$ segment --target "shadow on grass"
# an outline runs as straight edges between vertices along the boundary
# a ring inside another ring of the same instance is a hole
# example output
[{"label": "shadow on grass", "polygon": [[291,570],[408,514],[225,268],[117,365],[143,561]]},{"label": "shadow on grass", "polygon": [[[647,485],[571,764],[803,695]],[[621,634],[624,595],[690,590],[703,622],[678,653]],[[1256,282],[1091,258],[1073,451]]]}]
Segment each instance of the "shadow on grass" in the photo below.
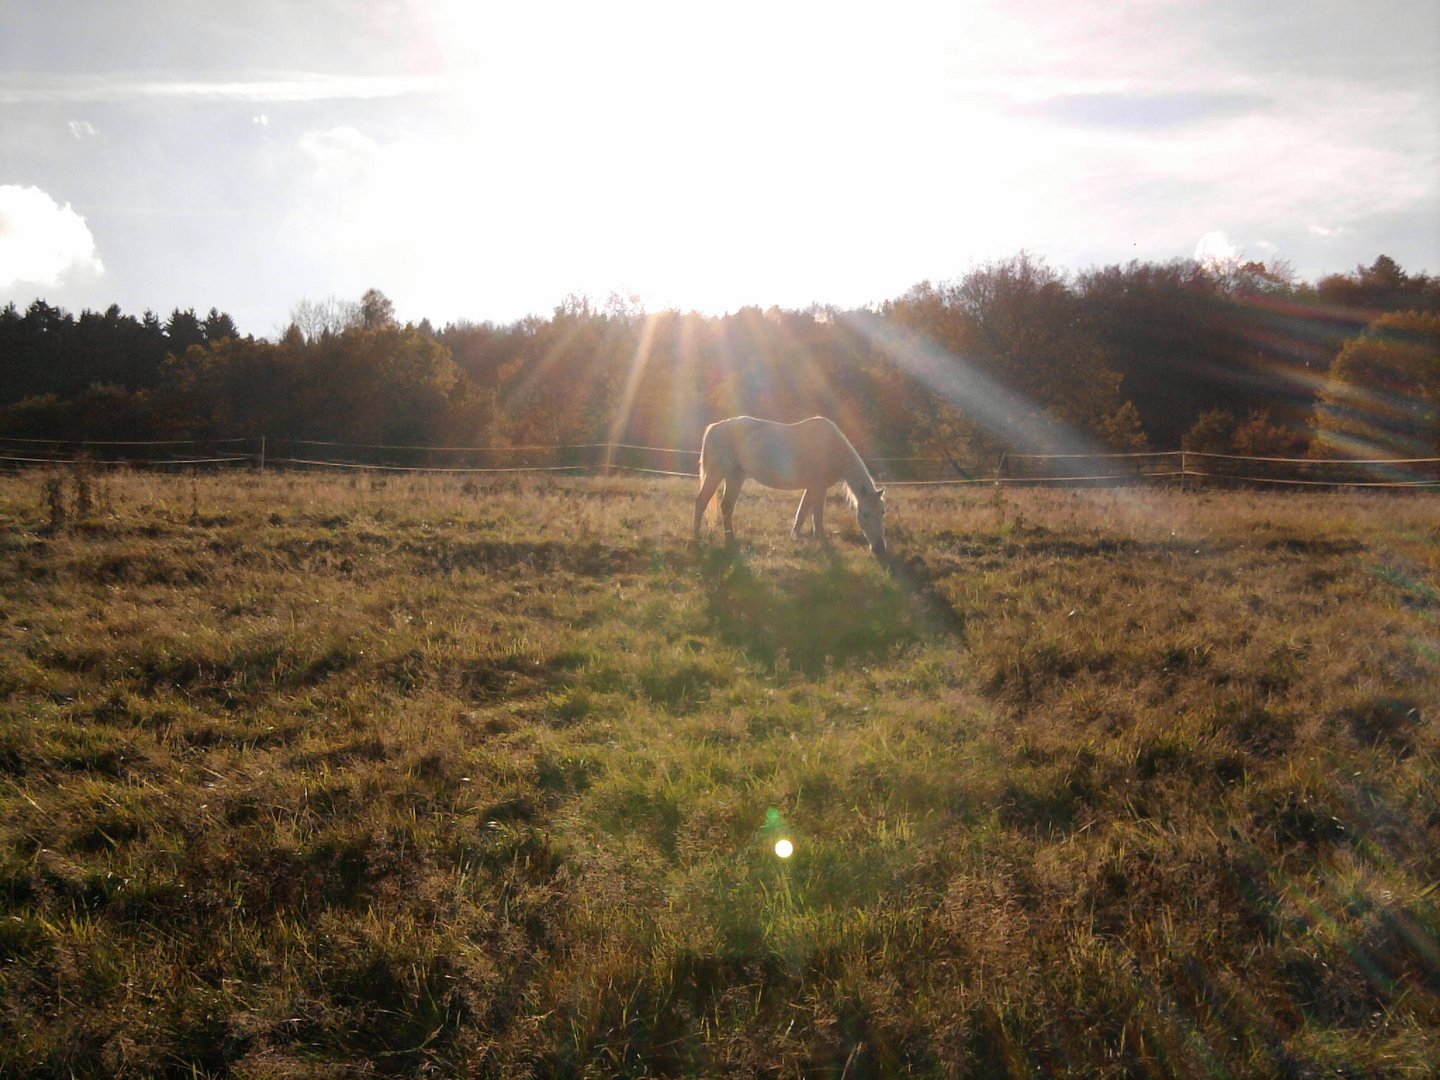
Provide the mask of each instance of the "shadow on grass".
[{"label": "shadow on grass", "polygon": [[936,585],[934,575],[918,557],[897,555],[892,551],[881,559],[889,575],[911,599],[923,618],[935,629],[963,639],[966,631],[966,621]]},{"label": "shadow on grass", "polygon": [[837,553],[830,553],[774,574],[756,574],[740,548],[732,547],[702,551],[698,562],[707,593],[707,618],[711,630],[729,644],[740,647],[755,660],[772,670],[784,666],[814,676],[829,666],[879,659],[935,630],[952,633],[963,631],[963,623],[923,574],[887,560],[888,577],[851,570]]}]

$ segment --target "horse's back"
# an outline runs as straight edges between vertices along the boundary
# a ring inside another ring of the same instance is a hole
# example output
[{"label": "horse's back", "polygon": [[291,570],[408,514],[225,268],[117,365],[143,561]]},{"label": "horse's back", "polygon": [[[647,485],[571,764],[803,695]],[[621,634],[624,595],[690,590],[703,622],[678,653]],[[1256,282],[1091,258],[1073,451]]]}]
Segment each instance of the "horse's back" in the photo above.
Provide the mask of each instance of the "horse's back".
[{"label": "horse's back", "polygon": [[839,447],[849,445],[837,427],[827,418],[817,416],[789,424],[746,416],[737,416],[711,424],[706,430],[702,442],[702,464],[706,470],[746,475],[767,486],[793,489],[833,483],[841,478]]}]

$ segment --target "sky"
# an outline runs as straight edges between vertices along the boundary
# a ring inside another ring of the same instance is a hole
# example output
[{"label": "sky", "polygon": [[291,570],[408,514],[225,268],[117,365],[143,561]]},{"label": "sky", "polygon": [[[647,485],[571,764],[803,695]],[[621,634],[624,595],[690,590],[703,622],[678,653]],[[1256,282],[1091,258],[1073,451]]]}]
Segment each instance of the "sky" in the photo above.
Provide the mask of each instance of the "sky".
[{"label": "sky", "polygon": [[1306,282],[1390,255],[1407,271],[1440,273],[1440,8],[1431,0],[1115,0],[1092,4],[1075,0],[657,3],[454,0],[0,0],[0,305],[42,299],[76,313],[117,303],[126,313],[219,307],[255,336],[277,337],[297,304],[384,291],[402,320],[504,322],[549,313],[569,295],[636,297],[642,306],[721,313],[745,306],[871,305],[1024,250],[1069,273],[1115,263],[1236,257],[1286,263]]}]

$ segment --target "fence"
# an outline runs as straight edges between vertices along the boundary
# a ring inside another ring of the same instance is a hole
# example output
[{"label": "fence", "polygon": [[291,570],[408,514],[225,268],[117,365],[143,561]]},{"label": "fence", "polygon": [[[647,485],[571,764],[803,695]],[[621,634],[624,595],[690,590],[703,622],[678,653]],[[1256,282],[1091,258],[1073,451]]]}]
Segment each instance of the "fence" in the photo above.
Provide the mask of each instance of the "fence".
[{"label": "fence", "polygon": [[[345,443],[257,436],[248,438],[154,441],[76,441],[0,437],[0,468],[59,467],[83,461],[98,467],[172,468],[191,469],[247,466],[259,469],[304,469],[504,475],[523,473],[618,474],[695,477],[699,451],[611,442],[553,446],[447,447]],[[952,459],[928,457],[872,458],[868,461],[878,481],[895,486],[1034,485],[1108,486],[1141,484],[1388,488],[1440,488],[1440,458],[1354,460],[1259,457],[1189,451],[1159,451],[1127,454],[1005,454],[992,466],[965,465]]]},{"label": "fence", "polygon": [[1416,488],[1440,488],[1440,458],[1380,459],[1298,458],[1250,456],[1184,450],[1126,454],[1004,455],[997,470],[997,480],[1013,484],[1105,484],[1163,482],[1185,485],[1192,482],[1213,485],[1313,487]]}]

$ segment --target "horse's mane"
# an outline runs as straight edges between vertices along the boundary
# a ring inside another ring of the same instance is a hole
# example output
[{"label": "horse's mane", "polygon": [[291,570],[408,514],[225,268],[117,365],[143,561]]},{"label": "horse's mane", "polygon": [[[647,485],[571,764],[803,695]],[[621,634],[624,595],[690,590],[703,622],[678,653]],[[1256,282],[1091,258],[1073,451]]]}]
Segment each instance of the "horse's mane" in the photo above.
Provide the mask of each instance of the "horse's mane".
[{"label": "horse's mane", "polygon": [[[859,504],[859,497],[854,489],[848,481],[845,481],[842,486],[846,503],[852,508],[858,508]],[[870,483],[870,493],[878,493],[878,487],[866,472]]]},{"label": "horse's mane", "polygon": [[[858,452],[839,428],[835,426],[835,430],[852,459],[852,468],[843,483],[846,501],[853,508],[858,508],[860,494],[872,495],[879,491],[870,472]],[[856,491],[857,485],[861,485],[860,490]]]}]

